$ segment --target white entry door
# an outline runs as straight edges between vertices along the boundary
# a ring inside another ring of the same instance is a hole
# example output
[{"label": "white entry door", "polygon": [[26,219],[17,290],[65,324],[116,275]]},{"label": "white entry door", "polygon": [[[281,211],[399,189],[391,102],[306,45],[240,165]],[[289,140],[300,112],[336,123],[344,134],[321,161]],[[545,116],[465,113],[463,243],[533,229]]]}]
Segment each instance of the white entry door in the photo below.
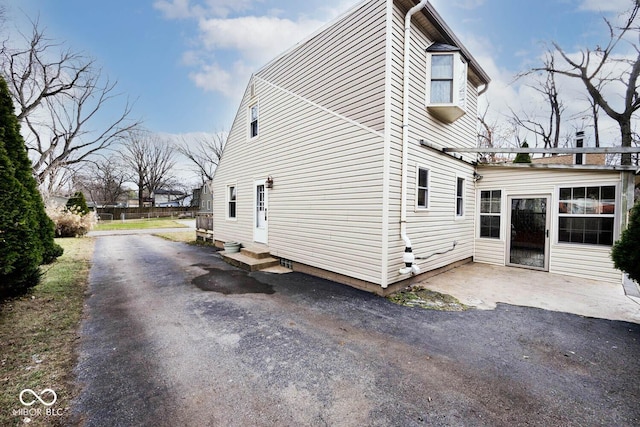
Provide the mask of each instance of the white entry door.
[{"label": "white entry door", "polygon": [[267,244],[268,228],[268,211],[266,181],[264,180],[255,181],[254,190],[254,242]]}]

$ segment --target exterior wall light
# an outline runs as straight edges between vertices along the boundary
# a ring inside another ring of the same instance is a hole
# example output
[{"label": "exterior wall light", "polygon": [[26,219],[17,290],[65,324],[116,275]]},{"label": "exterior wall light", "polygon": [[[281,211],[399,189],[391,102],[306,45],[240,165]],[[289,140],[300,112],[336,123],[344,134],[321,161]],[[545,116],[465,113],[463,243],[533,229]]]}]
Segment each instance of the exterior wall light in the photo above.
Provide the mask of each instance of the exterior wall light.
[{"label": "exterior wall light", "polygon": [[273,184],[274,182],[272,177],[270,176],[269,175],[266,181],[266,187],[270,189],[273,188]]}]

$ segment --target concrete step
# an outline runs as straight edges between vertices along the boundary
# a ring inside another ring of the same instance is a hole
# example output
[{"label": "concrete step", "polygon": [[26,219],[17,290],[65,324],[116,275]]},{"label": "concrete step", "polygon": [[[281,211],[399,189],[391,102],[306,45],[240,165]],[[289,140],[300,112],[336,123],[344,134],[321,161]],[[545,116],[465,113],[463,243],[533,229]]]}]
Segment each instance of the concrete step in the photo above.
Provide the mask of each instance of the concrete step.
[{"label": "concrete step", "polygon": [[224,261],[232,265],[248,271],[257,271],[272,267],[279,266],[280,264],[279,260],[270,256],[258,258],[246,254],[242,252],[230,253],[223,251],[219,253]]},{"label": "concrete step", "polygon": [[246,245],[241,248],[240,252],[246,256],[257,259],[261,259],[270,258],[271,256],[268,246],[258,245]]}]

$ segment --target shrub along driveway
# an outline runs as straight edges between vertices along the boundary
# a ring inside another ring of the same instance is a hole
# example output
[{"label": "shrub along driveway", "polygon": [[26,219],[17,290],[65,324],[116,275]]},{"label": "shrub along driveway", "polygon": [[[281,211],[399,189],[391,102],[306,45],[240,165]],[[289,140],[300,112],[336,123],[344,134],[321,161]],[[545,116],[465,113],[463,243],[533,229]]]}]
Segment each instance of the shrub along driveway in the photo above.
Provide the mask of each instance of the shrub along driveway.
[{"label": "shrub along driveway", "polygon": [[640,372],[640,325],[502,304],[492,311],[440,312],[395,305],[382,298],[327,281],[295,273],[280,275],[261,273],[245,274],[223,263],[210,249],[171,242],[148,235],[98,237],[90,280],[90,291],[77,374],[82,391],[73,408],[77,420],[91,426],[116,425],[396,425],[400,426],[421,425],[638,425],[640,421],[640,388],[637,383]]}]

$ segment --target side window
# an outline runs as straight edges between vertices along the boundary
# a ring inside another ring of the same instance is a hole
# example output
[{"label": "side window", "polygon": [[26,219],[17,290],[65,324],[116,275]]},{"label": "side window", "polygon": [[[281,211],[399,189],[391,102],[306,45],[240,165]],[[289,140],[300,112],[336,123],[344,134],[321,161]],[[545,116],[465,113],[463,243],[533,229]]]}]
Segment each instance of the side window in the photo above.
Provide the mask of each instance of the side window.
[{"label": "side window", "polygon": [[259,107],[257,103],[251,106],[249,111],[250,127],[249,132],[250,138],[256,138],[259,134]]},{"label": "side window", "polygon": [[236,186],[228,186],[227,205],[228,203],[227,216],[228,219],[236,219],[236,213],[237,195]]},{"label": "side window", "polygon": [[613,244],[616,197],[616,188],[613,184],[609,186],[577,187],[559,188],[558,225],[559,225],[558,242],[582,244],[603,245],[609,246]]},{"label": "side window", "polygon": [[433,55],[431,59],[431,63],[430,102],[436,104],[453,103],[454,65],[453,61],[454,57],[453,54],[445,54],[441,55]]},{"label": "side window", "polygon": [[489,191],[481,191],[480,204],[480,237],[485,238],[490,238],[499,239],[500,237],[501,200],[501,190],[493,190]]},{"label": "side window", "polygon": [[459,48],[441,43],[434,43],[427,49],[426,84],[426,108],[433,116],[446,123],[451,123],[466,114],[466,104],[468,77],[468,66]]},{"label": "side window", "polygon": [[417,209],[429,209],[429,170],[425,168],[418,167],[417,174]]},{"label": "side window", "polygon": [[460,217],[464,216],[464,195],[465,179],[458,177],[456,184],[456,217]]}]

